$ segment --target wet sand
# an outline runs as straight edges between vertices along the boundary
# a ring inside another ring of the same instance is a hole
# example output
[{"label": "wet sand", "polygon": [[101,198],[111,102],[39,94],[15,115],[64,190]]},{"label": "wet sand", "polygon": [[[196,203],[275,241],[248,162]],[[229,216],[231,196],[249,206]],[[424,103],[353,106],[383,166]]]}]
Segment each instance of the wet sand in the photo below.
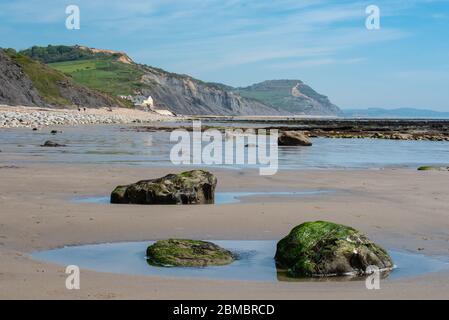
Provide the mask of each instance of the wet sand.
[{"label": "wet sand", "polygon": [[117,206],[70,202],[75,196],[106,195],[117,185],[171,173],[174,168],[135,168],[122,166],[60,165],[42,165],[28,164],[22,167],[0,167],[0,299],[133,299],[213,299],[217,298],[244,299],[372,299],[449,299],[449,272],[444,272],[398,280],[385,280],[381,282],[381,290],[373,291],[367,290],[363,282],[276,283],[248,281],[225,281],[118,275],[81,270],[81,290],[66,290],[64,267],[35,261],[30,256],[30,252],[69,245],[124,241],[155,240],[168,237],[232,240],[278,240],[296,225],[311,220],[328,220],[353,226],[386,248],[448,258],[449,254],[449,172],[423,172],[401,169],[350,171],[282,171],[271,177],[260,177],[257,171],[221,170],[212,169],[219,179],[218,191],[289,191],[305,189],[334,189],[336,193],[302,198],[257,198],[256,202],[213,206]]}]

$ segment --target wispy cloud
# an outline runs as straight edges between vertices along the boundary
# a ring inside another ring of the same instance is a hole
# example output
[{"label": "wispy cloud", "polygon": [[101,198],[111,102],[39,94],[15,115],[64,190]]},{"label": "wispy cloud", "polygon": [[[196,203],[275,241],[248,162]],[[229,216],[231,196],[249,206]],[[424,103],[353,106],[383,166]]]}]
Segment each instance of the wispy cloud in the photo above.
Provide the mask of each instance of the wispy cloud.
[{"label": "wispy cloud", "polygon": [[[0,1],[0,46],[23,48],[36,44],[81,44],[127,51],[136,61],[165,68],[171,71],[185,73],[210,81],[221,81],[236,85],[243,85],[266,79],[297,76],[313,78],[320,84],[330,79],[325,89],[332,94],[334,89],[336,100],[348,106],[369,96],[365,91],[383,85],[384,93],[393,91],[403,96],[409,93],[391,89],[403,80],[423,77],[433,82],[448,74],[448,70],[438,70],[448,60],[444,53],[449,51],[446,39],[449,35],[447,26],[449,7],[449,0],[241,0],[50,0],[17,0],[13,1]],[[81,10],[81,30],[73,33],[65,29],[65,7],[69,4],[78,4]],[[366,5],[377,4],[381,10],[381,29],[373,32],[365,29]],[[360,94],[359,100],[351,94],[344,92],[344,87],[351,88],[357,87]],[[447,102],[449,98],[448,94],[433,95],[431,99]],[[361,64],[376,82],[360,74]],[[378,96],[387,96],[391,99],[390,93]],[[331,81],[332,76],[340,81]]]},{"label": "wispy cloud", "polygon": [[303,59],[305,60],[298,59],[294,61],[288,62],[284,62],[272,64],[269,65],[270,68],[279,69],[298,69],[324,66],[329,65],[350,65],[354,64],[361,63],[367,60],[366,58],[351,58],[347,59],[327,58],[323,58],[319,59]]},{"label": "wispy cloud", "polygon": [[[330,1],[282,1],[275,1],[212,1],[196,10],[187,9],[187,12],[181,9],[182,15],[156,16],[151,19],[137,18],[118,31],[125,34],[147,28],[153,32],[141,35],[142,40],[154,42],[154,47],[144,47],[134,51],[133,55],[138,58],[151,60],[155,55],[163,55],[165,59],[173,61],[175,56],[182,55],[182,61],[171,63],[175,68],[187,63],[197,65],[203,71],[211,71],[223,68],[248,64],[268,62],[279,59],[325,56],[328,61],[343,50],[375,43],[395,40],[407,36],[407,32],[396,29],[386,28],[375,33],[367,31],[364,26],[365,6],[363,2],[336,4]],[[214,57],[214,62],[207,65],[199,62],[207,60],[207,57]]]},{"label": "wispy cloud", "polygon": [[426,81],[445,80],[449,79],[449,68],[445,67],[447,68],[442,68],[438,70],[422,69],[408,70],[404,70],[396,72],[392,75],[396,78],[405,81],[417,81],[415,80]]}]

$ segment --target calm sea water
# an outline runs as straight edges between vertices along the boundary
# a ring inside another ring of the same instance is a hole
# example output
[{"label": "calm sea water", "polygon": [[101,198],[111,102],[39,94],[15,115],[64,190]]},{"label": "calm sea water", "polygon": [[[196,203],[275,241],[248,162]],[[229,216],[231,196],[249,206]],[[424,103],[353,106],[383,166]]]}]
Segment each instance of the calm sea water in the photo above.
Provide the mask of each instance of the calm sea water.
[{"label": "calm sea water", "polygon": [[[55,135],[50,135],[50,129],[42,129],[36,132],[29,129],[0,129],[0,161],[2,165],[29,163],[70,163],[93,164],[119,164],[135,166],[168,166],[172,164],[169,159],[170,151],[175,144],[169,140],[170,132],[137,132],[130,129],[131,125],[122,125],[112,126],[93,126],[67,127],[61,128],[62,133]],[[314,145],[310,147],[279,147],[279,168],[284,169],[329,169],[336,168],[343,169],[401,167],[415,167],[426,164],[433,165],[445,165],[449,163],[449,142],[411,141],[400,141],[365,139],[334,139],[318,138],[313,140]],[[51,140],[68,145],[63,148],[43,148],[39,146],[47,140]],[[252,165],[234,165],[230,168],[254,167]]]}]

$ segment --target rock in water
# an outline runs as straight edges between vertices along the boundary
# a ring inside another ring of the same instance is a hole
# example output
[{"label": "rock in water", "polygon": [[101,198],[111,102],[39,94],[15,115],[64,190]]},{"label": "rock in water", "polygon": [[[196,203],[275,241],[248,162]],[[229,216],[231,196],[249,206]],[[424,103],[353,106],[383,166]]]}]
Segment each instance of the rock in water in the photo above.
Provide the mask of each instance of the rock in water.
[{"label": "rock in water", "polygon": [[234,261],[234,257],[232,253],[210,242],[191,240],[181,240],[172,239],[168,240],[159,241],[147,248],[147,255],[148,263],[152,265],[165,266],[199,267],[224,265],[232,263]]},{"label": "rock in water", "polygon": [[287,131],[280,133],[278,140],[278,145],[281,146],[312,146],[312,142],[309,139],[304,133],[297,131]]},{"label": "rock in water", "polygon": [[430,166],[422,166],[418,168],[418,171],[449,171],[449,167]]},{"label": "rock in water", "polygon": [[57,143],[52,141],[47,141],[42,145],[40,146],[43,147],[64,147],[67,145]]},{"label": "rock in water", "polygon": [[200,170],[194,170],[177,174],[170,174],[161,178],[141,181],[127,186],[119,186],[111,193],[111,203],[124,204],[214,204],[215,189],[217,182],[216,177],[208,171]]},{"label": "rock in water", "polygon": [[287,237],[278,242],[276,255],[275,257],[276,263],[279,268],[287,269],[290,276],[297,277],[358,275],[364,275],[368,266],[376,266],[382,270],[391,270],[394,265],[388,253],[383,249],[371,241],[364,235],[353,228],[338,224],[322,221],[315,222],[307,222],[294,228]]}]

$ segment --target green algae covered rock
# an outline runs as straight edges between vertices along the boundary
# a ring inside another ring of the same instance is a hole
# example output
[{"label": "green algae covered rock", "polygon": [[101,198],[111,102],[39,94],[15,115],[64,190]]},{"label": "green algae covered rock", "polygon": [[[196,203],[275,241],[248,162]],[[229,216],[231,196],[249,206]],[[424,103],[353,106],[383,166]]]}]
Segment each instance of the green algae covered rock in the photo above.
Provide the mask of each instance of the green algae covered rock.
[{"label": "green algae covered rock", "polygon": [[297,131],[283,131],[285,132],[281,132],[278,138],[278,145],[281,146],[312,146],[312,142],[310,140],[303,132]]},{"label": "green algae covered rock", "polygon": [[430,166],[422,166],[418,168],[418,171],[449,171],[449,167]]},{"label": "green algae covered rock", "polygon": [[122,204],[213,204],[215,197],[215,191],[217,180],[215,176],[208,171],[200,170],[194,170],[177,174],[170,174],[164,177],[156,179],[140,181],[136,183],[124,186],[117,186],[111,195],[111,203]]},{"label": "green algae covered rock", "polygon": [[194,267],[217,266],[230,264],[234,261],[234,257],[232,253],[210,242],[191,240],[170,239],[159,241],[147,248],[147,260],[149,264],[153,265],[171,267],[169,266],[188,267]]},{"label": "green algae covered rock", "polygon": [[364,235],[353,228],[338,224],[322,221],[315,222],[306,222],[294,228],[285,238],[278,242],[275,258],[277,266],[283,269],[287,269],[289,276],[298,277],[309,277],[355,275],[364,275],[368,266],[376,266],[381,270],[391,270],[394,265],[388,253],[383,249],[371,241]]}]

